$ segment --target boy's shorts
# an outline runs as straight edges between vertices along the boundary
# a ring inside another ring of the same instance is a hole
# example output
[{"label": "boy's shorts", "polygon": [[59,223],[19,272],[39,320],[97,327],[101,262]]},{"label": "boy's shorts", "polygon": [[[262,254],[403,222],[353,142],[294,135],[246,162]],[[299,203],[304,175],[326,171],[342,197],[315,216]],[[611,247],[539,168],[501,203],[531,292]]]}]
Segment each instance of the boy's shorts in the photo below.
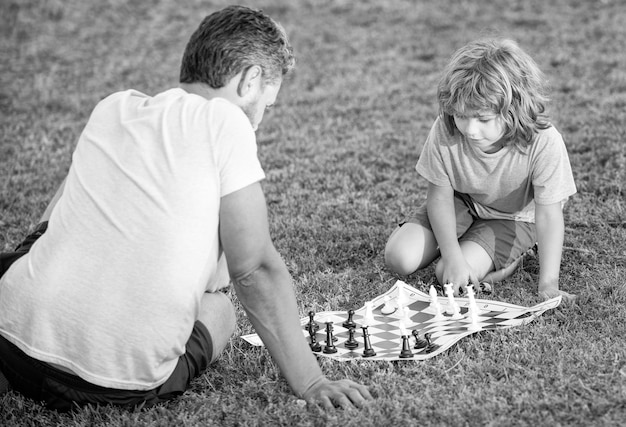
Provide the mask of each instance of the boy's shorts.
[{"label": "boy's shorts", "polygon": [[[44,401],[48,408],[66,412],[74,407],[90,404],[113,404],[125,406],[148,406],[174,398],[182,394],[188,387],[192,379],[202,373],[209,365],[214,357],[212,340],[209,331],[201,322],[196,321],[186,347],[186,353],[180,356],[174,371],[163,385],[151,390],[131,390],[111,389],[95,385],[51,365],[30,357],[0,335],[0,371],[5,375],[13,389],[36,401]],[[0,278],[14,261],[28,252],[33,243],[45,232],[47,223],[42,223],[13,252],[0,254]]]},{"label": "boy's shorts", "polygon": [[[477,243],[488,253],[494,264],[496,271],[505,268],[521,257],[536,244],[536,229],[534,223],[500,219],[482,219],[478,217],[471,200],[467,195],[455,191],[454,203],[457,226],[457,235],[459,242],[470,241]],[[406,223],[417,223],[432,231],[425,202],[403,222],[400,226]]]}]

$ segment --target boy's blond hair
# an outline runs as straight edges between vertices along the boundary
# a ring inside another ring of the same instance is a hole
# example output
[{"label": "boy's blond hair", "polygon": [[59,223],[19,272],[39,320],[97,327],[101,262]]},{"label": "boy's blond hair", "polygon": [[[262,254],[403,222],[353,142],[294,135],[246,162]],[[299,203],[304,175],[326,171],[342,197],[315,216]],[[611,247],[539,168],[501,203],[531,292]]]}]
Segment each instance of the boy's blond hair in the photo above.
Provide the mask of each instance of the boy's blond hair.
[{"label": "boy's blond hair", "polygon": [[538,131],[551,126],[544,109],[548,101],[545,79],[536,62],[512,40],[504,39],[486,39],[471,42],[460,49],[454,54],[444,70],[438,86],[439,113],[446,125],[447,130],[452,134],[457,131],[453,115],[465,116],[469,113],[484,110],[492,111],[504,118],[506,129],[504,137],[507,143],[514,143],[524,147],[532,143]]}]

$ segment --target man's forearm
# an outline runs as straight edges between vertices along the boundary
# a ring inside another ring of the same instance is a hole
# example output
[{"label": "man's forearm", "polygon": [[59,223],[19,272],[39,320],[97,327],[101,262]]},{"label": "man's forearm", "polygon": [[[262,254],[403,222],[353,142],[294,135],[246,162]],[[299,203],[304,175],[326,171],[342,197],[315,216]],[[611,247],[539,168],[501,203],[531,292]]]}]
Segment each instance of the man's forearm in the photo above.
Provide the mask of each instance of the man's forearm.
[{"label": "man's forearm", "polygon": [[280,256],[273,250],[274,254],[269,256],[269,262],[242,277],[232,279],[239,299],[244,307],[252,324],[271,354],[293,391],[300,396],[314,384],[323,378],[321,370],[307,343],[302,331],[295,297],[289,273]]}]

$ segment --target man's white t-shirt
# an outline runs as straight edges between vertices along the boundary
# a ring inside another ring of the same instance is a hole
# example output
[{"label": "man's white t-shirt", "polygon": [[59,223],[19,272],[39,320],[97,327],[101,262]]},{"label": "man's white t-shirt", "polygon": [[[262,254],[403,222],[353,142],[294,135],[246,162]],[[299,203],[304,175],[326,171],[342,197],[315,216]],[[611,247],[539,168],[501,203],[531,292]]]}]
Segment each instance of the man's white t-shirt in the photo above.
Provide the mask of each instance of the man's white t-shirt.
[{"label": "man's white t-shirt", "polygon": [[31,357],[67,368],[91,383],[110,388],[141,390],[154,388],[166,381],[183,353],[197,316],[202,294],[226,285],[219,280],[225,276],[218,269],[221,252],[218,235],[220,198],[265,178],[258,159],[255,135],[248,119],[239,107],[223,99],[208,100],[180,89],[172,89],[152,97],[131,90],[114,94],[101,101],[94,110],[78,142],[62,196],[52,213],[47,231],[33,246],[29,253],[15,262],[0,281],[0,333]]}]

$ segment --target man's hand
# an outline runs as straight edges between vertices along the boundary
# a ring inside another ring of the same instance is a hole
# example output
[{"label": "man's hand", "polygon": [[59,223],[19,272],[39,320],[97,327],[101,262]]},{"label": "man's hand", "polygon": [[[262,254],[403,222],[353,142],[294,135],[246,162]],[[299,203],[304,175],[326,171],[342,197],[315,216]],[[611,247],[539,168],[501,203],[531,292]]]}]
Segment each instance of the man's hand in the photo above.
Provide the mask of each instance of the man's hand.
[{"label": "man's hand", "polygon": [[368,389],[364,386],[347,379],[333,381],[323,378],[312,386],[303,394],[303,398],[310,403],[320,404],[326,409],[330,410],[340,406],[343,409],[354,407],[360,408],[373,398]]}]

